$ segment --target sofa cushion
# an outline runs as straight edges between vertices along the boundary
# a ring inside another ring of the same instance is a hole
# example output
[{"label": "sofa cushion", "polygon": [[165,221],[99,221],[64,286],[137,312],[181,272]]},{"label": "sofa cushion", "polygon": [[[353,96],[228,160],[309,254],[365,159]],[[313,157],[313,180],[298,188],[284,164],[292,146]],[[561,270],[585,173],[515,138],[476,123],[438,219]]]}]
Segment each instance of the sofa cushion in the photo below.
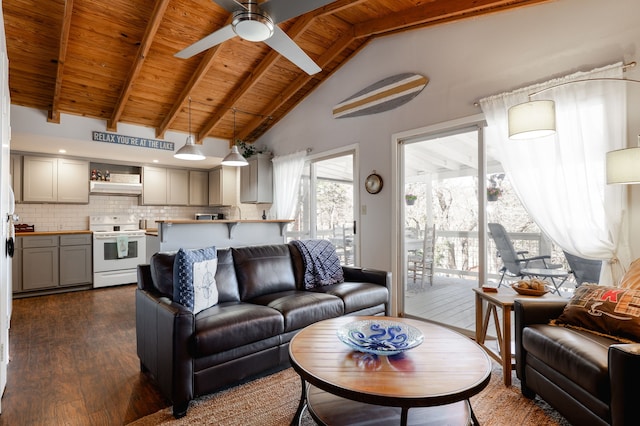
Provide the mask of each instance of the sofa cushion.
[{"label": "sofa cushion", "polygon": [[150,262],[150,270],[153,283],[156,290],[164,296],[173,299],[173,268],[175,256],[175,252],[159,252],[152,255]]},{"label": "sofa cushion", "polygon": [[314,288],[310,291],[334,295],[342,299],[344,306],[344,313],[347,314],[378,305],[387,303],[388,299],[388,292],[387,288],[376,284],[360,282],[346,282]]},{"label": "sofa cushion", "polygon": [[284,316],[285,332],[297,330],[319,321],[340,316],[344,314],[344,305],[341,299],[332,295],[309,291],[289,290],[291,291],[280,292],[264,295],[250,300],[250,303],[267,306],[280,312]]},{"label": "sofa cushion", "polygon": [[[240,300],[238,287],[231,249],[217,249],[218,266],[215,276],[218,293],[218,303]],[[150,262],[150,269],[153,283],[156,290],[166,297],[173,299],[173,268],[176,252],[159,252],[152,255]]]},{"label": "sofa cushion", "polygon": [[615,340],[581,330],[559,327],[543,324],[529,325],[523,330],[522,343],[525,350],[551,368],[572,381],[599,399],[605,401],[610,400],[610,390],[608,368],[608,349],[611,344],[617,343]]},{"label": "sofa cushion", "polygon": [[241,300],[246,301],[262,295],[290,290],[294,290],[296,286],[291,258],[288,246],[284,245],[272,245],[232,248],[236,274],[240,291]]},{"label": "sofa cushion", "polygon": [[260,341],[284,333],[284,319],[278,311],[267,307],[239,302],[221,303],[203,311],[196,315],[194,339],[194,357],[201,357],[219,353],[234,348]]},{"label": "sofa cushion", "polygon": [[217,270],[217,257],[215,247],[198,249],[179,249],[174,259],[173,278],[173,300],[181,304],[192,311],[195,314],[218,303],[218,293],[216,285],[215,274]]},{"label": "sofa cushion", "polygon": [[574,295],[565,307],[562,314],[553,323],[557,325],[564,325],[582,328],[589,331],[603,334],[622,341],[631,341],[640,342],[640,290],[628,289],[595,285],[583,285],[576,289]]}]

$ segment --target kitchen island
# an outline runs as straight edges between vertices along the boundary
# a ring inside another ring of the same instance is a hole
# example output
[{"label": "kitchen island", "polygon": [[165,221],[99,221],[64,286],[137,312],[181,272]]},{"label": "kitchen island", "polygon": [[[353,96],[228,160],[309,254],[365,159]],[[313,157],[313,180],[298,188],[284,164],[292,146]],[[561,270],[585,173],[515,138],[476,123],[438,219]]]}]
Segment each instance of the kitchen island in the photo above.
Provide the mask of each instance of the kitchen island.
[{"label": "kitchen island", "polygon": [[162,251],[175,251],[181,248],[199,248],[213,246],[221,248],[271,244],[281,244],[285,242],[285,231],[288,224],[294,220],[197,220],[181,219],[179,220],[164,220],[156,221],[158,226],[157,235],[147,232],[147,262],[154,253]]}]

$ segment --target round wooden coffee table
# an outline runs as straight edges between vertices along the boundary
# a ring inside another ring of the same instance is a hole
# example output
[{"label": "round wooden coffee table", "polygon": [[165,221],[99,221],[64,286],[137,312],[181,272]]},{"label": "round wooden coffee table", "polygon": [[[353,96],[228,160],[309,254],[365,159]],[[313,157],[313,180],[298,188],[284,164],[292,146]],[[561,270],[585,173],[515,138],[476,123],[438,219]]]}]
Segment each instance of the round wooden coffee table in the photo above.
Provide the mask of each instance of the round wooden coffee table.
[{"label": "round wooden coffee table", "polygon": [[[382,425],[397,424],[405,425],[478,424],[468,400],[487,386],[490,380],[491,362],[484,350],[471,339],[444,327],[420,321],[403,318],[377,317],[340,317],[319,322],[303,329],[290,341],[289,354],[292,366],[302,379],[302,394],[298,410],[291,424],[297,424],[306,406],[314,419],[322,425],[339,425],[378,424]],[[421,330],[424,335],[424,341],[420,346],[394,356],[378,356],[354,351],[339,340],[336,334],[339,327],[350,322],[365,319],[384,319],[407,323]]]}]

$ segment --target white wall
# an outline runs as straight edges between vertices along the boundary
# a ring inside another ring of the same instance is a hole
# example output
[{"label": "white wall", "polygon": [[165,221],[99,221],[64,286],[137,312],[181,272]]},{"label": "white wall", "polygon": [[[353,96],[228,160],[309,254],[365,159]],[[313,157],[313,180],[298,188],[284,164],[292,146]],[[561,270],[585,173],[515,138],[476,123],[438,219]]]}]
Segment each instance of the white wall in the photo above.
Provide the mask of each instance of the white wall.
[{"label": "white wall", "polygon": [[[391,138],[392,134],[481,113],[474,103],[478,99],[581,70],[588,70],[611,63],[639,61],[640,26],[637,21],[640,11],[640,3],[636,0],[618,0],[611,2],[596,0],[562,0],[385,37],[372,42],[257,142],[268,146],[277,156],[311,147],[315,154],[349,144],[360,143],[360,203],[367,206],[367,214],[361,217],[361,265],[367,267],[391,269],[391,245],[392,213],[395,206],[391,198]],[[381,79],[402,72],[416,72],[431,78],[428,86],[412,101],[392,111],[364,117],[334,120],[331,115],[332,107],[350,95]],[[385,186],[379,194],[371,195],[364,190],[361,180],[375,168],[385,179]],[[636,114],[629,118],[630,143],[636,145],[636,135],[640,133],[640,117]],[[640,90],[630,89],[630,111],[640,102]],[[640,189],[633,191],[636,212],[640,207]],[[626,77],[640,78],[640,65]]]}]

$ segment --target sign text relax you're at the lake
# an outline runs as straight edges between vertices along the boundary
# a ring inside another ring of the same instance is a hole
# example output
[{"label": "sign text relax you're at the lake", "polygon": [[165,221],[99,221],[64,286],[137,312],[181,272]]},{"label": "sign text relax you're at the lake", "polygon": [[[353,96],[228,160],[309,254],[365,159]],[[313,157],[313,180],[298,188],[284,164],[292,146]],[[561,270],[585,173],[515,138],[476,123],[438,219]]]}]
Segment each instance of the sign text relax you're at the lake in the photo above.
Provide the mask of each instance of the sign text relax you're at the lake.
[{"label": "sign text relax you're at the lake", "polygon": [[173,151],[174,149],[174,143],[166,141],[136,137],[122,135],[111,133],[96,131],[92,131],[92,140],[100,142],[110,143],[154,149]]}]

